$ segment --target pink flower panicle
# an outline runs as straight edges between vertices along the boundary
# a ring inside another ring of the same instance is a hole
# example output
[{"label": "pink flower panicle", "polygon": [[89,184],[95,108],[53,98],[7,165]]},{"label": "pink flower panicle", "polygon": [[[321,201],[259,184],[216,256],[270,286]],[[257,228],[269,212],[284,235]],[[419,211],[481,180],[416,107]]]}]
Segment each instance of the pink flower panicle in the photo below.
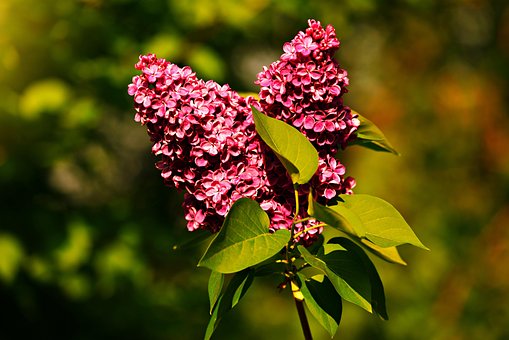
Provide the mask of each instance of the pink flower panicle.
[{"label": "pink flower panicle", "polygon": [[284,44],[283,53],[279,60],[264,68],[259,74],[256,83],[260,85],[260,102],[263,112],[273,117],[284,121],[294,126],[304,133],[320,152],[335,153],[339,146],[345,147],[359,125],[357,117],[348,107],[343,105],[342,95],[347,92],[349,81],[346,71],[340,68],[338,62],[332,57],[340,44],[333,27],[329,25],[323,28],[319,22],[314,20],[308,20],[309,27],[303,32],[299,32],[292,41]]},{"label": "pink flower panicle", "polygon": [[214,82],[199,80],[189,67],[181,68],[163,59],[157,59],[154,54],[141,56],[135,67],[143,73],[134,77],[128,88],[128,93],[134,97],[136,115],[135,120],[146,126],[153,144],[152,152],[160,158],[156,165],[167,185],[186,192],[183,206],[189,230],[201,229],[218,230],[233,201],[241,197],[257,198],[267,191],[260,141],[256,134],[249,104],[252,98],[245,99],[241,97],[227,85],[221,86]]},{"label": "pink flower panicle", "polygon": [[[317,172],[309,184],[299,187],[300,214],[295,219],[306,218],[307,196],[310,190],[319,202],[326,204],[340,194],[350,194],[356,182],[351,178],[344,178],[346,168],[333,157],[340,147],[345,147],[360,123],[349,108],[343,105],[342,96],[348,84],[347,74],[332,57],[340,45],[332,26],[322,27],[318,21],[309,20],[309,27],[283,46],[284,52],[280,59],[261,72],[256,83],[261,86],[259,103],[251,97],[243,98],[228,86],[198,79],[190,67],[180,67],[150,54],[141,56],[135,66],[141,73],[133,78],[127,93],[134,98],[135,120],[146,127],[152,143],[152,151],[159,159],[156,164],[166,185],[185,191],[183,207],[188,230],[205,229],[215,232],[219,229],[233,202],[243,197],[255,199],[270,217],[270,230],[290,229],[294,218],[295,199],[292,183],[284,167],[256,133],[250,105],[299,129],[317,148],[320,158]],[[321,232],[321,228],[314,228],[302,234],[298,240],[305,245],[311,244]],[[318,224],[313,219],[296,224],[294,229],[297,233]]]},{"label": "pink flower panicle", "polygon": [[[356,114],[343,104],[342,95],[346,93],[349,80],[346,71],[340,68],[339,64],[333,57],[340,44],[333,27],[328,24],[324,29],[318,21],[309,20],[307,29],[298,33],[291,41],[284,44],[283,53],[279,60],[264,68],[258,75],[256,83],[261,86],[259,94],[261,110],[268,115],[283,121],[297,128],[313,143],[319,154],[319,167],[311,182],[314,197],[321,203],[326,204],[340,194],[351,194],[356,183],[352,177],[345,178],[345,167],[334,156],[340,148],[345,148],[360,124]],[[307,222],[306,229],[317,222]],[[305,195],[301,195],[302,200],[306,201]]]}]

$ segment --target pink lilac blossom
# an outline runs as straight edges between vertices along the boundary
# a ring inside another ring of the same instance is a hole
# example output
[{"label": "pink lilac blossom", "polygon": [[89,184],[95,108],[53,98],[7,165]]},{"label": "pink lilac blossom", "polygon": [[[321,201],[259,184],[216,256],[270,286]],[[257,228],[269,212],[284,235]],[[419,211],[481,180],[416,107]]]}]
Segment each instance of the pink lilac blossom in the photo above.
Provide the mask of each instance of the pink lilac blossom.
[{"label": "pink lilac blossom", "polygon": [[188,230],[203,229],[217,231],[233,202],[240,197],[258,198],[264,196],[268,190],[261,143],[255,131],[249,104],[252,98],[244,99],[226,85],[222,86],[214,82],[199,80],[189,67],[180,67],[150,54],[141,57],[135,67],[141,71],[141,75],[135,76],[128,88],[128,93],[134,97],[136,115],[135,120],[146,126],[153,145],[152,152],[160,158],[156,165],[160,171],[165,183],[169,186],[185,191],[184,207]]},{"label": "pink lilac blossom", "polygon": [[329,25],[322,27],[319,21],[309,20],[307,29],[298,33],[291,41],[284,44],[283,53],[279,60],[266,67],[259,73],[256,83],[260,85],[259,100],[261,111],[268,115],[283,121],[299,129],[313,143],[320,156],[318,171],[311,181],[315,198],[325,204],[340,194],[351,194],[356,182],[352,177],[344,178],[345,168],[334,156],[340,148],[345,148],[355,136],[355,132],[360,124],[356,114],[343,104],[342,95],[346,93],[349,80],[346,71],[340,68],[339,64],[333,57],[340,44],[333,27]]},{"label": "pink lilac blossom", "polygon": [[299,32],[292,41],[284,44],[283,53],[279,60],[266,67],[258,75],[257,84],[261,86],[259,94],[262,111],[270,116],[284,121],[294,126],[307,136],[321,154],[335,154],[340,147],[346,147],[360,123],[356,116],[348,107],[343,105],[342,95],[347,92],[349,81],[346,71],[340,68],[338,62],[332,57],[340,44],[333,27],[329,25],[323,28],[319,22],[314,20],[308,20],[309,27],[303,32]]},{"label": "pink lilac blossom", "polygon": [[[344,147],[359,124],[354,114],[343,103],[341,98],[348,84],[347,75],[332,57],[339,44],[333,28],[329,25],[324,29],[319,22],[310,20],[308,29],[283,46],[284,53],[279,60],[259,74],[257,83],[261,86],[259,103],[251,97],[243,98],[228,86],[198,79],[190,67],[180,67],[150,54],[141,56],[135,67],[142,73],[133,78],[127,93],[134,97],[135,120],[145,126],[153,144],[152,151],[160,159],[156,164],[166,185],[185,191],[183,207],[188,230],[205,229],[215,232],[219,229],[233,202],[242,197],[254,198],[269,215],[271,230],[290,229],[294,218],[295,199],[293,185],[282,164],[256,134],[250,104],[269,115],[282,120],[300,129],[316,147],[320,154],[319,168],[309,185],[299,186],[300,213],[295,219],[306,218],[307,195],[311,189],[316,199],[325,204],[338,195],[351,192],[356,183],[351,177],[344,179],[345,167],[333,157],[340,147]],[[302,233],[299,241],[306,245],[311,244],[321,232],[321,227]],[[316,221],[308,220],[294,225],[295,233],[316,225]]]}]

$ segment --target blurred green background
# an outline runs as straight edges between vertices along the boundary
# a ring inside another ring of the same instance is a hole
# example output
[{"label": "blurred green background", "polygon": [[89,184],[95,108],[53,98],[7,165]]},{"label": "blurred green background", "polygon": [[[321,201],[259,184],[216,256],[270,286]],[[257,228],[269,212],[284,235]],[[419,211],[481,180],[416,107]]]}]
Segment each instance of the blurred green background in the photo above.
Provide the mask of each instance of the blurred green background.
[{"label": "blurred green background", "polygon": [[[353,147],[339,155],[359,184],[355,192],[381,196],[399,209],[431,252],[402,247],[408,268],[376,262],[386,289],[390,321],[385,322],[346,303],[337,339],[509,339],[509,20],[508,1],[479,1],[400,0],[389,3],[375,0],[323,1],[222,0],[215,1],[149,0],[86,0],[76,1],[2,0],[0,10],[0,339],[201,339],[208,321],[207,270],[195,267],[202,249],[172,253],[171,246],[187,234],[180,205],[182,195],[164,187],[156,169],[145,130],[133,121],[132,99],[126,93],[139,54],[151,52],[181,65],[190,65],[200,77],[228,83],[238,91],[257,91],[253,83],[259,70],[279,57],[283,43],[306,27],[308,17],[334,25],[343,44],[336,57],[349,72],[351,83],[345,102],[378,124],[403,156],[398,157]],[[272,280],[260,280],[218,328],[217,339],[302,339],[294,305],[287,291],[278,293]],[[315,321],[311,320],[315,339],[328,339]]]}]

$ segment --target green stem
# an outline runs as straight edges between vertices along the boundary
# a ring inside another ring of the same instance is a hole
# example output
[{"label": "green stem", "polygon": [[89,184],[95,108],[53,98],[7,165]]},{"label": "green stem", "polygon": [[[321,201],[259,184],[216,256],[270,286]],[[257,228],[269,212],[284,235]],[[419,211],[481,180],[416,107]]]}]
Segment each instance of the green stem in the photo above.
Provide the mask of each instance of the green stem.
[{"label": "green stem", "polygon": [[299,202],[298,185],[299,184],[295,184],[294,186],[295,204],[296,205],[294,217],[294,221],[298,218],[299,212],[299,206],[300,206]]},{"label": "green stem", "polygon": [[311,230],[320,228],[326,226],[326,224],[325,223],[321,223],[305,229],[299,232],[294,235],[293,236],[294,240],[295,239],[304,233],[305,233]]},{"label": "green stem", "polygon": [[301,223],[315,218],[311,217],[305,217],[307,218],[300,219],[293,222],[295,224]]}]

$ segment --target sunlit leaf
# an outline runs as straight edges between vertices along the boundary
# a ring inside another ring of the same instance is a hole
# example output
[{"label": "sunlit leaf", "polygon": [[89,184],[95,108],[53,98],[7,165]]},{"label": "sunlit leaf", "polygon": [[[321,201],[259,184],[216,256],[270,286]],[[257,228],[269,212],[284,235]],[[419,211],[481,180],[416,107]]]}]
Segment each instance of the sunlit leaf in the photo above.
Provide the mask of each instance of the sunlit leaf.
[{"label": "sunlit leaf", "polygon": [[[353,259],[354,257],[358,268],[363,267],[363,272],[368,274],[370,285],[370,300],[373,311],[377,313],[383,320],[388,320],[385,301],[385,297],[383,285],[378,273],[375,267],[369,258],[359,246],[349,239],[342,237],[338,237],[330,240],[329,243],[338,244],[347,249],[347,256]],[[345,263],[337,263],[338,267],[341,271],[345,271]],[[335,266],[332,266],[328,260],[327,263],[332,269],[334,271]],[[340,254],[345,252],[336,252]],[[362,277],[363,281],[366,277]]]},{"label": "sunlit leaf", "polygon": [[299,245],[298,249],[305,260],[309,265],[321,271],[324,275],[328,277],[338,294],[344,299],[359,306],[369,312],[372,312],[370,290],[371,292],[369,276],[362,269],[362,263],[355,261],[355,257],[350,256],[349,252],[345,251],[334,251],[319,258],[309,253],[305,247]]},{"label": "sunlit leaf", "polygon": [[269,219],[267,215],[261,208],[258,203],[250,199],[242,198],[235,202],[228,213],[221,229],[209,246],[198,265],[203,266],[222,273],[233,273],[257,264],[271,257],[280,251],[287,243],[290,239],[290,231],[284,229],[278,230],[273,233],[269,233]]},{"label": "sunlit leaf", "polygon": [[256,130],[265,143],[273,150],[283,164],[290,175],[294,184],[304,184],[308,182],[315,173],[318,167],[318,154],[316,150],[306,137],[295,128],[279,120],[264,115],[253,107],[253,118],[256,126]]},{"label": "sunlit leaf", "polygon": [[349,210],[340,201],[338,205],[328,206],[324,206],[311,199],[308,205],[308,214],[320,221],[325,223],[334,228],[352,235],[356,235],[360,237],[364,235],[362,228],[362,223],[359,219],[358,216]]},{"label": "sunlit leaf", "polygon": [[[332,206],[323,206],[313,201],[309,202],[313,209],[310,209],[311,215],[317,219],[333,227],[350,235],[365,239],[382,248],[387,248],[404,244],[410,244],[424,249],[428,249],[423,245],[398,211],[389,203],[379,198],[373,196],[362,194],[356,194],[352,195],[340,195],[340,202]],[[392,250],[385,253],[394,255],[394,251]]]},{"label": "sunlit leaf", "polygon": [[216,272],[217,271],[211,271],[211,274],[209,278],[208,285],[208,290],[210,305],[210,314],[211,314],[218,299],[222,290],[223,285],[224,281],[224,274]]},{"label": "sunlit leaf", "polygon": [[245,294],[252,283],[253,279],[252,271],[248,269],[234,274],[230,280],[223,294],[220,295],[213,309],[211,317],[208,324],[204,338],[205,340],[209,340],[224,315],[230,310],[235,307],[238,302]]},{"label": "sunlit leaf", "polygon": [[337,206],[342,206],[342,211],[348,211],[346,218],[351,226],[359,236],[364,237],[380,247],[390,247],[405,244],[410,244],[425,249],[429,249],[424,246],[398,211],[389,203],[377,197],[363,194],[356,194],[352,195],[339,195],[344,202],[340,202]]},{"label": "sunlit leaf", "polygon": [[336,332],[340,322],[342,314],[342,302],[341,298],[328,278],[324,277],[323,281],[310,280],[306,281],[306,277],[299,273],[298,275],[302,284],[300,289],[303,295],[306,305],[311,313],[324,328],[328,331],[332,338]]},{"label": "sunlit leaf", "polygon": [[397,248],[395,246],[383,248],[374,244],[370,241],[366,239],[361,239],[360,244],[366,249],[382,259],[391,263],[399,264],[404,265],[408,265],[402,258],[399,253]]},{"label": "sunlit leaf", "polygon": [[360,125],[356,132],[356,140],[354,140],[352,144],[354,144],[366,147],[376,151],[390,152],[396,155],[400,155],[399,154],[390,143],[385,136],[381,130],[372,122],[366,118],[356,112],[352,110],[352,113],[358,114],[358,118],[360,121]]}]

